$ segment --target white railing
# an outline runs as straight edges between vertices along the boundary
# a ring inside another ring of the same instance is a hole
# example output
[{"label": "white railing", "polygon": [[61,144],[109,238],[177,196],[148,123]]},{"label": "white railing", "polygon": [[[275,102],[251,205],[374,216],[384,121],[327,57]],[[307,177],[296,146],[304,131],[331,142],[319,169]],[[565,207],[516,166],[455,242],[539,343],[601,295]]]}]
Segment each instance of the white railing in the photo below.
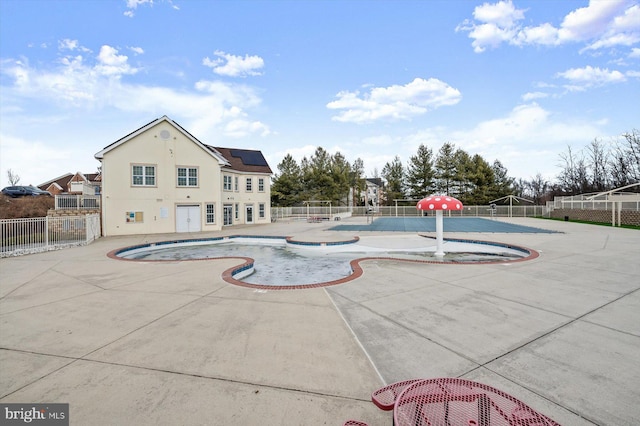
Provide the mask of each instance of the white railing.
[{"label": "white railing", "polygon": [[100,195],[81,195],[59,194],[55,196],[55,210],[100,210]]},{"label": "white railing", "polygon": [[[293,219],[297,218],[302,219],[306,219],[310,217],[329,219],[344,212],[350,212],[352,216],[363,216],[372,215],[376,217],[384,216],[385,217],[394,216],[401,217],[420,216],[427,213],[416,210],[415,205],[410,206],[375,206],[372,211],[363,206],[353,207],[314,207],[272,207],[271,212],[272,220]],[[493,213],[489,205],[471,206],[465,206],[463,210],[448,212],[447,215],[455,216],[482,217],[533,217],[548,216],[550,210],[547,206],[518,204],[513,206],[505,205],[497,205]]]},{"label": "white railing", "polygon": [[[627,211],[640,211],[640,200],[637,193],[620,193],[608,196],[604,195],[584,194],[572,196],[556,196],[553,201],[547,202],[547,206],[552,210],[557,209],[598,210],[612,210],[612,203],[617,203],[620,210]],[[635,200],[627,201],[625,196],[629,196]]]},{"label": "white railing", "polygon": [[100,237],[100,218],[98,214],[73,216],[12,219],[0,219],[0,257],[5,257],[23,255],[88,244]]}]

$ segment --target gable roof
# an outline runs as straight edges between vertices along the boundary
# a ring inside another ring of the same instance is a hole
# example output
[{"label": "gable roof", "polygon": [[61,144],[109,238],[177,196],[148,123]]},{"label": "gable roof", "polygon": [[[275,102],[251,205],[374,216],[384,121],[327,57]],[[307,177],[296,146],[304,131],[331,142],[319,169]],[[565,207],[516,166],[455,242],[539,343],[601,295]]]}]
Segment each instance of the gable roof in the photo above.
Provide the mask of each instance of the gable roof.
[{"label": "gable roof", "polygon": [[93,182],[99,182],[101,179],[101,173],[86,173],[76,172],[75,174],[67,173],[58,177],[38,185],[37,184],[38,188],[46,190],[50,185],[54,185],[62,189],[68,188],[69,182],[76,176],[82,177],[86,181],[90,183]]},{"label": "gable roof", "polygon": [[163,122],[167,122],[186,137],[200,147],[206,152],[216,159],[220,165],[229,165],[227,160],[213,150],[210,149],[187,131],[177,123],[165,115],[154,120],[107,146],[93,156],[98,160],[102,160],[105,154],[118,147],[148,130]]},{"label": "gable roof", "polygon": [[225,167],[241,172],[258,173],[272,174],[272,171],[269,166],[261,151],[257,150],[240,149],[234,148],[213,147],[206,145],[209,149],[213,149],[221,155],[228,161],[229,165]]},{"label": "gable roof", "polygon": [[73,176],[73,174],[69,173],[64,174],[58,177],[45,182],[38,185],[38,188],[43,189],[47,189],[45,188],[52,184],[56,184],[61,187],[61,188],[66,186],[66,185]]}]

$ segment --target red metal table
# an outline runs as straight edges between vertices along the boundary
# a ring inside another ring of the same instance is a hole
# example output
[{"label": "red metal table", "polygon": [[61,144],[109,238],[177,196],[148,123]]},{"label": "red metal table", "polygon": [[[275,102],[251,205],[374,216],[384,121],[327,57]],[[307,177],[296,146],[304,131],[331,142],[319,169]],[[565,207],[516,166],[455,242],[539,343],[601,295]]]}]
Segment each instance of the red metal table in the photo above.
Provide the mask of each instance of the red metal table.
[{"label": "red metal table", "polygon": [[514,426],[518,425],[527,426],[560,426],[555,421],[539,413],[518,399],[504,392],[487,385],[464,379],[456,378],[437,378],[417,381],[407,387],[397,397],[394,407],[394,421],[396,426],[403,426],[407,425],[416,426],[420,425],[439,426],[492,426],[499,425]]}]

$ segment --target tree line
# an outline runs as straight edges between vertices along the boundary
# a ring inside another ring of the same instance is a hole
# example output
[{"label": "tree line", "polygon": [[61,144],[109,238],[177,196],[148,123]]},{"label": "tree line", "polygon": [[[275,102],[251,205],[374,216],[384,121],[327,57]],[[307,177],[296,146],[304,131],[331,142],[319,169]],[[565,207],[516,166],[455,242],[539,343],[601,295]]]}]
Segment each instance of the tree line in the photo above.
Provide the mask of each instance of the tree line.
[{"label": "tree line", "polygon": [[[536,204],[543,204],[557,195],[570,195],[608,190],[640,181],[640,131],[634,130],[608,145],[596,138],[585,150],[576,153],[569,146],[566,152],[559,154],[561,171],[554,182],[550,182],[538,174],[529,180],[511,178],[499,159],[490,163],[478,154],[471,155],[447,141],[436,154],[427,146],[421,144],[405,165],[398,156],[385,164],[380,175],[375,170],[373,178],[382,177],[384,188],[380,201],[381,205],[393,205],[395,200],[418,199],[434,193],[448,194],[468,205],[485,205],[506,195],[515,195],[533,200]],[[350,200],[349,194],[359,194],[366,189],[363,161],[358,157],[352,164],[339,152],[332,155],[319,146],[310,158],[304,157],[299,163],[288,153],[279,165],[271,186],[271,201],[273,206],[284,207],[300,205],[306,200],[331,201],[334,205],[363,204],[357,195]]]},{"label": "tree line", "polygon": [[[397,155],[392,161],[385,164],[380,176],[375,172],[373,178],[381,177],[384,182],[384,190],[380,200],[382,205],[393,205],[396,199],[412,199],[416,200],[433,193],[446,193],[468,204],[484,204],[511,191],[513,179],[508,177],[506,168],[497,160],[491,165],[478,154],[472,156],[450,143],[445,143],[435,157],[431,148],[421,144],[416,154],[410,158],[406,168]],[[274,177],[271,188],[271,200],[273,206],[285,207],[299,205],[305,201],[315,200],[330,201],[335,205],[346,205],[350,194],[360,194],[366,187],[363,162],[359,157],[351,164],[340,152],[330,155],[323,147],[318,147],[310,158],[304,157],[299,164],[289,153],[277,166],[278,172]],[[356,195],[352,200],[353,205],[362,205],[364,201]]]},{"label": "tree line", "polygon": [[[559,154],[559,165],[560,171],[554,182],[550,181],[538,174],[530,180],[517,179],[514,183],[514,194],[533,200],[536,204],[542,204],[556,196],[564,196],[598,192],[602,192],[640,182],[640,131],[635,129],[630,132],[624,133],[618,138],[607,143],[600,139],[595,139],[582,150],[575,152],[570,145],[565,152]],[[638,191],[640,188],[636,187],[632,190]]]}]

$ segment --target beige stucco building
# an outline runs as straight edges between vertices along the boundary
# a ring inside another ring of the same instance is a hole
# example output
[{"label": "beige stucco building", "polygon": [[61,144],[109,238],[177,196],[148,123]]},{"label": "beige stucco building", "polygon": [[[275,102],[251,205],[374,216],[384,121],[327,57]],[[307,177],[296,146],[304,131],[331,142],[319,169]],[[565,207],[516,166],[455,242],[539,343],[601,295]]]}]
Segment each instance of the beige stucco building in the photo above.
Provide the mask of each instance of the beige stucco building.
[{"label": "beige stucco building", "polygon": [[163,116],[109,145],[94,155],[102,164],[102,224],[104,236],[161,233],[213,231],[220,230],[226,225],[270,223],[270,177],[272,172],[261,151],[214,147],[204,144],[167,116]]}]

